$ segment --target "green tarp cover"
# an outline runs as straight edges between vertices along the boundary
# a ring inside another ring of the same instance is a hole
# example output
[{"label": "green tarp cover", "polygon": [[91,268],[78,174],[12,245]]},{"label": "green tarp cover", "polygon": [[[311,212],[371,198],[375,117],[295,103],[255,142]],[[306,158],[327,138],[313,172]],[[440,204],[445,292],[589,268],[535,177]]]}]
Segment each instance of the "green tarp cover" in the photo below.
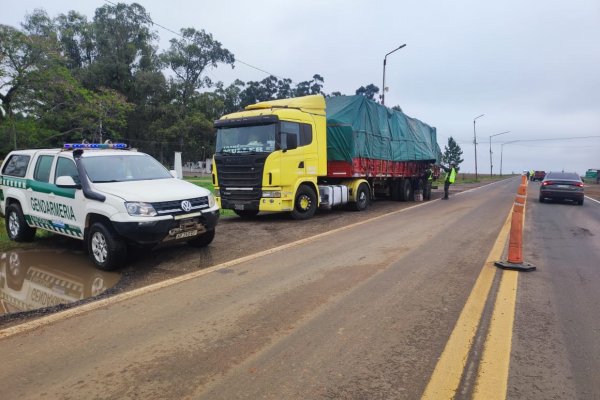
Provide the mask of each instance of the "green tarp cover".
[{"label": "green tarp cover", "polygon": [[326,99],[327,131],[327,144],[328,160],[334,160],[352,162],[353,158],[359,157],[392,161],[404,161],[427,160],[439,162],[441,154],[436,135],[436,129],[416,119],[409,117],[400,111],[392,110],[360,95],[354,96],[338,96]]}]

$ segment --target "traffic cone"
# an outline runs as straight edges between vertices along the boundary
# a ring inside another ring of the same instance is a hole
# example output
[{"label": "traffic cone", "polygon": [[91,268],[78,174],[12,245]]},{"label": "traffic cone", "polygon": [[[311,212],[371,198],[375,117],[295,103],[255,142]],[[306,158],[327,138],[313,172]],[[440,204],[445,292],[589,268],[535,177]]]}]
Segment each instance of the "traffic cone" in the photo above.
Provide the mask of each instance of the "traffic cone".
[{"label": "traffic cone", "polygon": [[523,220],[527,191],[527,178],[522,175],[522,181],[517,193],[513,207],[509,240],[508,260],[504,262],[499,261],[494,263],[497,267],[504,269],[509,269],[527,272],[535,270],[537,268],[529,263],[523,261],[522,252],[522,238]]}]

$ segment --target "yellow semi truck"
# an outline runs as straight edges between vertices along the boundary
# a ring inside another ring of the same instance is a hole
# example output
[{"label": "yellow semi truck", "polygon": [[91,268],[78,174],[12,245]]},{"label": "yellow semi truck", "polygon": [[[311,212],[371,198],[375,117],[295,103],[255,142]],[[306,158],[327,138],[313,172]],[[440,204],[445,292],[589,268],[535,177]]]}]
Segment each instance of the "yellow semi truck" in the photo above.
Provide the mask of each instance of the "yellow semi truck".
[{"label": "yellow semi truck", "polygon": [[[306,219],[312,217],[318,207],[328,209],[346,204],[356,210],[365,210],[373,198],[388,196],[395,200],[406,201],[413,199],[415,193],[429,200],[431,188],[426,179],[427,170],[439,161],[441,153],[437,143],[435,129],[398,111],[389,109],[361,96],[339,96],[326,99],[320,95],[261,102],[248,106],[242,111],[226,115],[215,121],[217,133],[212,177],[217,201],[223,209],[230,209],[242,217],[252,217],[261,212],[289,212],[294,219]],[[439,168],[433,166],[434,174],[439,174]]]}]

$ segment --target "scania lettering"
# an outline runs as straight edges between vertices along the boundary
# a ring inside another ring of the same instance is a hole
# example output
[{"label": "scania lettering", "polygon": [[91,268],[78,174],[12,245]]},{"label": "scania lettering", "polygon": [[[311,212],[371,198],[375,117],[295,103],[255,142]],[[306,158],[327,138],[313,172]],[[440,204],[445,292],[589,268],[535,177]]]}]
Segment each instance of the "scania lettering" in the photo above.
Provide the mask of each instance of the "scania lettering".
[{"label": "scania lettering", "polygon": [[306,219],[312,217],[318,207],[328,209],[346,204],[359,211],[366,209],[373,198],[388,197],[400,201],[410,201],[417,194],[426,200],[430,198],[431,186],[425,174],[427,168],[432,168],[436,179],[439,173],[440,150],[436,140],[436,129],[399,111],[389,109],[361,96],[339,96],[326,99],[319,95],[271,101],[249,105],[242,111],[224,116],[214,123],[217,129],[216,150],[214,158],[213,182],[217,193],[217,201],[222,208],[232,210],[241,217],[252,217],[263,211],[276,212],[290,212],[294,219]]}]

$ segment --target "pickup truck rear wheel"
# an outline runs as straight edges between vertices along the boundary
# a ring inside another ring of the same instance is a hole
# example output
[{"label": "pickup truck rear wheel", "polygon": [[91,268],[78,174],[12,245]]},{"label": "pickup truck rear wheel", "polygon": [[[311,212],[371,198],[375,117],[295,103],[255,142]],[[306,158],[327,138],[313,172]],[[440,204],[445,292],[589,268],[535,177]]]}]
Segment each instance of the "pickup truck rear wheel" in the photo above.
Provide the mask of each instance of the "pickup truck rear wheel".
[{"label": "pickup truck rear wheel", "polygon": [[294,208],[291,214],[292,218],[296,220],[303,220],[311,218],[315,214],[317,207],[317,198],[315,193],[312,189],[305,185],[301,185],[298,189],[296,195],[294,203]]},{"label": "pickup truck rear wheel", "polygon": [[36,229],[28,226],[26,222],[20,204],[14,203],[7,207],[6,212],[5,221],[6,229],[9,239],[18,242],[25,242],[32,241],[36,233]]},{"label": "pickup truck rear wheel", "polygon": [[123,265],[126,260],[127,254],[127,249],[126,245],[118,236],[111,226],[101,222],[96,222],[90,227],[87,239],[87,246],[90,258],[97,268],[107,271],[115,269]]},{"label": "pickup truck rear wheel", "polygon": [[215,229],[211,229],[193,239],[189,241],[188,240],[188,244],[194,247],[204,247],[210,244],[213,240],[215,236]]}]

